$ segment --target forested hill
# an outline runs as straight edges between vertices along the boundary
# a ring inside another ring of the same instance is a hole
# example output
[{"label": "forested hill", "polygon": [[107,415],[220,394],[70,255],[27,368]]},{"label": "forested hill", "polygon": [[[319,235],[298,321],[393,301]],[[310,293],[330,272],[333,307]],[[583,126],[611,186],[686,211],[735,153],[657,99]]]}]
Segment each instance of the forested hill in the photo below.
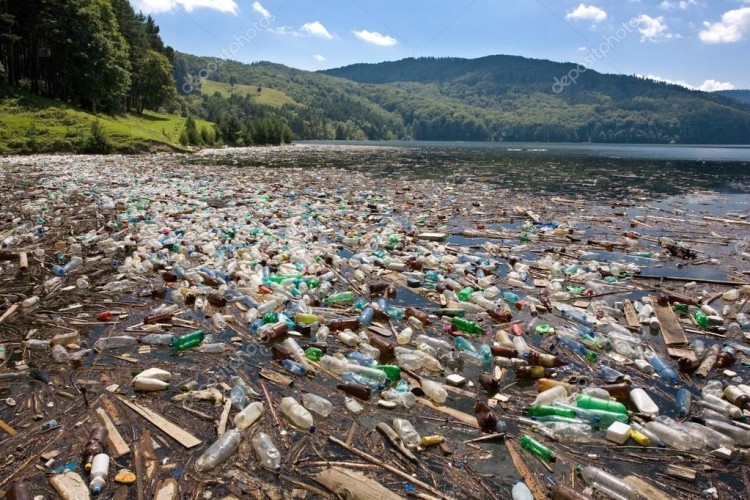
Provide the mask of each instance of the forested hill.
[{"label": "forested hill", "polygon": [[[249,65],[228,61],[177,54],[175,58],[175,78],[179,87],[188,79],[209,67],[208,80],[273,90],[286,95],[286,103],[275,108],[273,113],[289,124],[298,139],[389,139],[503,141],[543,141],[651,143],[750,143],[750,106],[722,96],[624,75],[608,75],[589,70],[579,73],[576,65],[511,56],[490,56],[477,59],[443,58],[413,58],[377,64],[360,64],[314,73],[265,62]],[[217,103],[204,94],[201,105],[206,118],[216,121]],[[252,92],[245,92],[242,105],[247,108],[247,102],[263,95],[262,91],[254,97]]]},{"label": "forested hill", "polygon": [[718,91],[714,93],[728,98],[733,99],[746,104],[750,104],[750,90],[741,90],[732,90]]}]

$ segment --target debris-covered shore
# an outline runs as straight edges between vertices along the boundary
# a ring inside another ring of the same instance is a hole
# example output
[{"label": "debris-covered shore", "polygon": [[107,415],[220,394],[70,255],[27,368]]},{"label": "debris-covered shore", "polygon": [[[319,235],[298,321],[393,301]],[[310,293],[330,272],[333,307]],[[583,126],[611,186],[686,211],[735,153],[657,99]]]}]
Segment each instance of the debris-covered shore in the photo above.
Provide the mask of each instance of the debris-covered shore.
[{"label": "debris-covered shore", "polygon": [[522,194],[490,183],[474,187],[445,180],[383,178],[368,174],[366,169],[237,167],[217,153],[214,165],[198,165],[171,154],[127,157],[28,156],[0,158],[0,396],[0,489],[12,498],[221,498],[649,498],[743,498],[750,495],[750,355],[748,211],[703,211],[649,199],[600,201]]}]

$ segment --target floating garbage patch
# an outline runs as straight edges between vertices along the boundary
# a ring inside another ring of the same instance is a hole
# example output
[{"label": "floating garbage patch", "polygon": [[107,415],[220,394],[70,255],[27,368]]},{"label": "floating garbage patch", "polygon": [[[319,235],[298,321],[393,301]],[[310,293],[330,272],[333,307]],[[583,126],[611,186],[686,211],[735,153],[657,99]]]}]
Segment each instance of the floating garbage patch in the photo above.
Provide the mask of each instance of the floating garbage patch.
[{"label": "floating garbage patch", "polygon": [[750,322],[748,318],[747,213],[706,211],[645,198],[601,203],[569,197],[541,197],[484,184],[473,186],[426,179],[404,182],[336,168],[273,168],[193,165],[184,155],[128,157],[31,156],[0,159],[0,442],[6,455],[1,464],[0,489],[10,498],[357,498],[638,499],[747,497],[750,459]]}]

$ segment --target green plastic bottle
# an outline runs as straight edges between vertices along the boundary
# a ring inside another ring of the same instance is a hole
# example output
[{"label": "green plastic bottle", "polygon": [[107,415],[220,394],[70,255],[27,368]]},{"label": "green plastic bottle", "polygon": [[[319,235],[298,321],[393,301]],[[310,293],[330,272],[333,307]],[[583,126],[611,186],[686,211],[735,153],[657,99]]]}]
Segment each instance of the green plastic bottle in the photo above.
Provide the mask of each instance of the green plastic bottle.
[{"label": "green plastic bottle", "polygon": [[527,408],[528,414],[533,417],[556,416],[572,418],[576,418],[576,412],[570,409],[547,405],[534,405]]},{"label": "green plastic bottle", "polygon": [[546,461],[554,462],[556,459],[554,452],[549,448],[540,443],[528,435],[521,436],[520,442],[522,447],[542,459]]},{"label": "green plastic bottle", "polygon": [[170,344],[170,347],[176,350],[182,350],[190,348],[199,345],[205,339],[205,334],[203,330],[196,330],[196,331],[180,336],[172,340]]},{"label": "green plastic bottle", "polygon": [[355,302],[355,297],[353,291],[346,291],[344,292],[336,293],[329,296],[326,300],[327,304],[349,304]]},{"label": "green plastic bottle", "polygon": [[304,352],[306,358],[311,360],[313,361],[317,361],[321,359],[324,354],[322,350],[320,348],[314,347],[308,347]]},{"label": "green plastic bottle", "polygon": [[474,292],[473,288],[469,287],[466,287],[458,292],[458,297],[460,301],[465,302],[469,301],[470,295]]},{"label": "green plastic bottle", "polygon": [[693,316],[696,323],[701,329],[705,329],[709,326],[709,322],[708,317],[704,312],[698,309],[694,312]]},{"label": "green plastic bottle", "polygon": [[607,400],[586,395],[579,395],[577,399],[577,406],[581,408],[593,410],[600,410],[627,415],[628,415],[628,410],[623,404],[613,400]]},{"label": "green plastic bottle", "polygon": [[386,373],[387,377],[392,381],[401,380],[401,370],[399,366],[393,365],[376,365],[373,367]]},{"label": "green plastic bottle", "polygon": [[461,351],[465,351],[473,353],[477,352],[476,348],[466,339],[460,336],[455,338],[454,342],[454,346]]},{"label": "green plastic bottle", "polygon": [[465,319],[461,317],[453,317],[451,321],[452,325],[456,327],[460,331],[471,334],[480,335],[484,334],[484,330],[474,322]]}]

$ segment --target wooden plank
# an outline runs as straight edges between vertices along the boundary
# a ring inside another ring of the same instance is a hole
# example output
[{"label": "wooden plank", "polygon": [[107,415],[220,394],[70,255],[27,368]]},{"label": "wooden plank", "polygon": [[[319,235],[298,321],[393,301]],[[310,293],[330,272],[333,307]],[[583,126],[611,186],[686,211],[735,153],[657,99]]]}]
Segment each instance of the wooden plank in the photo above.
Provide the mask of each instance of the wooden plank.
[{"label": "wooden plank", "polygon": [[430,400],[423,398],[417,398],[417,402],[425,406],[427,406],[437,411],[444,413],[461,422],[472,427],[479,428],[476,417],[446,406],[435,406]]},{"label": "wooden plank", "polygon": [[646,498],[650,498],[664,500],[675,500],[673,496],[668,495],[661,490],[648,483],[639,477],[634,475],[629,475],[624,478],[624,482],[625,482],[634,488]]},{"label": "wooden plank", "polygon": [[20,307],[18,303],[14,304],[9,308],[8,308],[2,316],[0,316],[0,323],[1,323],[6,319],[12,315],[19,307]]},{"label": "wooden plank", "polygon": [[688,341],[675,313],[669,306],[662,306],[658,304],[655,296],[652,296],[652,304],[656,315],[661,325],[661,331],[664,341],[667,346],[678,345],[686,345]]},{"label": "wooden plank", "polygon": [[14,430],[11,426],[7,424],[4,420],[0,419],[0,429],[1,429],[11,436],[13,436],[17,435],[17,431]]},{"label": "wooden plank", "polygon": [[96,410],[97,417],[100,423],[107,429],[110,449],[116,458],[130,453],[131,451],[129,445],[124,440],[104,409],[102,408],[97,408]]},{"label": "wooden plank", "polygon": [[528,467],[513,443],[506,439],[505,444],[509,452],[514,465],[517,471],[533,494],[535,500],[546,500],[546,492],[538,483],[530,471]]},{"label": "wooden plank", "polygon": [[696,356],[691,346],[687,346],[683,347],[669,347],[667,350],[670,356],[676,358],[687,358],[693,361],[697,360]]},{"label": "wooden plank", "polygon": [[116,397],[124,404],[164,432],[187,449],[191,448],[201,444],[201,440],[191,434],[165,418],[152,410],[130,401],[122,397]]},{"label": "wooden plank", "polygon": [[399,500],[403,498],[362,473],[341,467],[330,467],[320,472],[314,477],[315,481],[319,483],[340,497],[355,500]]},{"label": "wooden plank", "polygon": [[634,307],[630,300],[625,299],[623,302],[623,306],[626,320],[628,327],[633,328],[640,328],[640,322]]}]

